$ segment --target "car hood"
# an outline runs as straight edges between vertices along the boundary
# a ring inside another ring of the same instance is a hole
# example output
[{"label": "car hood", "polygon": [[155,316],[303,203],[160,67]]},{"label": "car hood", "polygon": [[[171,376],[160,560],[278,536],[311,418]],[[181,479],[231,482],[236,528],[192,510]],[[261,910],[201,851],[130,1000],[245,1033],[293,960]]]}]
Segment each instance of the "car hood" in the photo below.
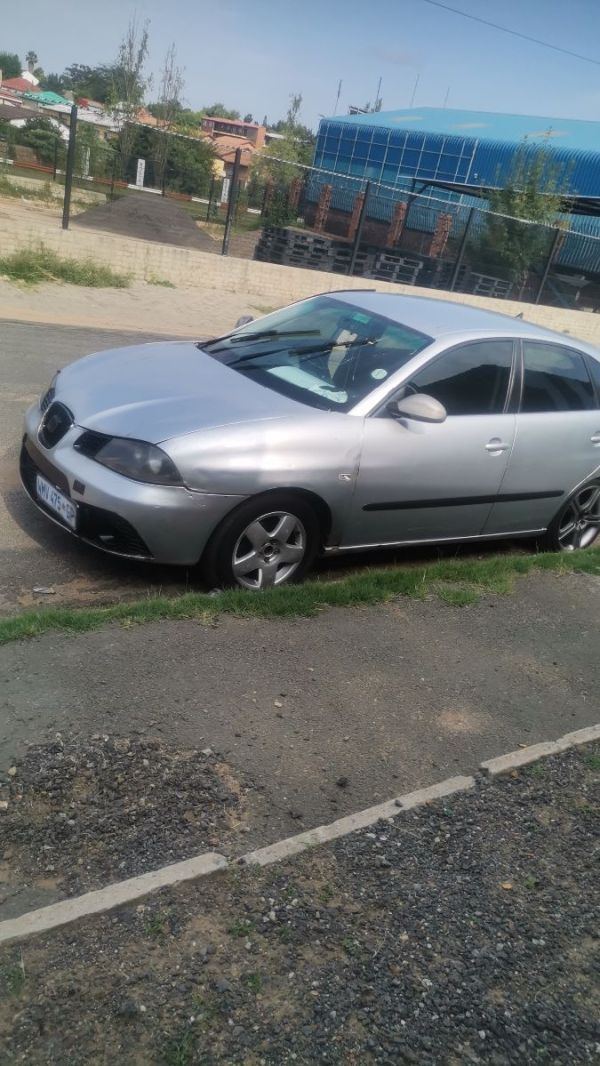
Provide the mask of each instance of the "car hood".
[{"label": "car hood", "polygon": [[191,342],[165,342],[139,345],[100,352],[81,359],[61,371],[56,384],[56,396],[70,408],[78,425],[104,434],[144,440],[157,443],[198,430],[301,413],[305,416],[310,409],[255,382],[214,359]]}]

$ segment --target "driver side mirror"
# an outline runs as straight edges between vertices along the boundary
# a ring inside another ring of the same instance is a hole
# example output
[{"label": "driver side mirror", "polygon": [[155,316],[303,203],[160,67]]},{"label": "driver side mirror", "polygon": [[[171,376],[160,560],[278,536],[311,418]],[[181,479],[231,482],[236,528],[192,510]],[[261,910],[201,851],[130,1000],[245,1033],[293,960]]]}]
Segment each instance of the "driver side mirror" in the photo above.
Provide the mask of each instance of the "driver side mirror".
[{"label": "driver side mirror", "polygon": [[403,418],[426,423],[443,423],[447,417],[447,412],[444,406],[435,398],[423,393],[418,393],[390,402],[387,406],[388,412],[395,418]]}]

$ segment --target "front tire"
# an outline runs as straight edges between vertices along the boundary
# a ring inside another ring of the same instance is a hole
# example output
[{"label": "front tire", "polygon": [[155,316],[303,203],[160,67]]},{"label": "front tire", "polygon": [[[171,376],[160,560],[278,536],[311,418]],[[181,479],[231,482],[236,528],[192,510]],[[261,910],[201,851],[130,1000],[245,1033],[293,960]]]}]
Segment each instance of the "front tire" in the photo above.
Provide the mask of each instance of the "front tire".
[{"label": "front tire", "polygon": [[595,480],[575,491],[560,510],[539,542],[541,549],[548,551],[571,551],[589,548],[597,542],[600,531],[600,480]]},{"label": "front tire", "polygon": [[250,591],[256,591],[302,581],[313,562],[320,544],[320,529],[317,517],[309,503],[293,493],[274,492],[264,496],[248,500],[225,518],[210,540],[202,561],[202,568],[205,579],[210,585],[220,587],[240,587]]}]

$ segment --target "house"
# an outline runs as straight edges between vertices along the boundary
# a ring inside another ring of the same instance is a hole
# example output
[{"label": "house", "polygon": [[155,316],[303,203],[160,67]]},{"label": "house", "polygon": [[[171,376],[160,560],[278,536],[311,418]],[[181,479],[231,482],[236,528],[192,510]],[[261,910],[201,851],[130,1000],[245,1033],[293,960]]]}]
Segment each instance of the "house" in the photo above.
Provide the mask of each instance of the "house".
[{"label": "house", "polygon": [[245,123],[240,120],[233,120],[217,116],[206,116],[202,118],[201,127],[202,132],[208,135],[212,139],[216,139],[221,136],[235,136],[246,140],[256,149],[260,149],[265,145],[266,127],[253,123]]},{"label": "house", "polygon": [[21,76],[16,78],[4,79],[1,82],[1,87],[3,91],[15,96],[19,96],[25,93],[40,91],[39,82],[35,78],[33,83],[30,79],[32,76],[28,78]]}]

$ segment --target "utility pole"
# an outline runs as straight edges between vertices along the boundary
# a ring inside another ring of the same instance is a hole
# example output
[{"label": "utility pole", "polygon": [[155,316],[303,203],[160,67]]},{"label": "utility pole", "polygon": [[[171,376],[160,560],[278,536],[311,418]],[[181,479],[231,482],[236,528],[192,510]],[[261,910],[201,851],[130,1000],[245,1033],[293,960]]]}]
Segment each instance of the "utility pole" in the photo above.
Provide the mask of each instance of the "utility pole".
[{"label": "utility pole", "polygon": [[69,141],[67,154],[65,178],[62,225],[65,230],[69,228],[70,207],[75,158],[77,119],[77,106],[73,103],[71,110],[69,132]]}]

